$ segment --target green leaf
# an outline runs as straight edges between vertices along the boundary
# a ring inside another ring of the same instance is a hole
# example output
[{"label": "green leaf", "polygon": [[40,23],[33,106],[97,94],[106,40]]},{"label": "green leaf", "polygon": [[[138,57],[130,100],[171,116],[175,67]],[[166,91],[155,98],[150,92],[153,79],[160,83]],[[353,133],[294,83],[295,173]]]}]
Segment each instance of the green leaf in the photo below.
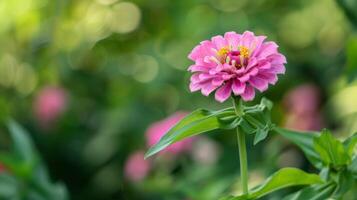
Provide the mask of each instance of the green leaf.
[{"label": "green leaf", "polygon": [[242,120],[239,126],[241,127],[244,132],[248,134],[252,134],[255,133],[254,144],[255,145],[266,138],[269,132],[269,131],[273,129],[274,125],[271,121],[271,115],[270,111],[273,105],[272,102],[265,98],[262,98],[260,104],[253,106],[243,106],[242,113]]},{"label": "green leaf", "polygon": [[349,155],[350,156],[352,156],[354,152],[355,147],[357,143],[357,132],[355,133],[344,141],[343,144]]},{"label": "green leaf", "polygon": [[269,130],[265,129],[259,129],[256,133],[254,140],[254,145],[255,145],[266,138],[268,135]]},{"label": "green leaf", "polygon": [[306,187],[297,192],[287,196],[282,200],[325,200],[332,196],[333,193],[336,187],[336,183],[335,183],[331,181],[329,182],[328,182],[321,184],[312,185],[308,187]]},{"label": "green leaf", "polygon": [[353,184],[353,177],[350,171],[346,170],[345,170],[338,172],[338,183],[333,195],[333,196],[335,199],[339,199],[343,198],[343,197],[351,188]]},{"label": "green leaf", "polygon": [[321,159],[325,165],[325,166],[329,166],[332,165],[332,167],[337,168],[341,166],[345,165],[351,162],[350,156],[347,153],[343,145],[339,140],[335,139],[329,131],[325,130],[323,130],[321,135],[317,138],[314,138],[314,147],[315,151],[319,153]]},{"label": "green leaf", "polygon": [[193,112],[184,118],[168,131],[160,140],[156,145],[149,149],[145,156],[146,158],[153,155],[162,150],[168,146],[176,142],[195,135],[206,132],[218,129],[231,129],[237,127],[239,123],[239,118],[237,118],[235,113],[234,108],[229,108],[214,112],[202,109],[199,109]]},{"label": "green leaf", "polygon": [[16,179],[12,176],[8,174],[4,173],[1,173],[0,176],[0,199],[8,199],[19,198],[18,195],[19,191],[18,190],[18,183]]},{"label": "green leaf", "polygon": [[296,145],[302,150],[307,158],[316,168],[321,169],[323,168],[323,163],[321,162],[319,154],[315,151],[314,146],[314,138],[318,138],[319,134],[318,132],[302,132],[285,129],[276,127],[274,129],[276,132],[295,144]]},{"label": "green leaf", "polygon": [[353,159],[351,165],[348,166],[349,171],[351,171],[355,179],[357,179],[357,157],[353,157],[355,158]]},{"label": "green leaf", "polygon": [[250,191],[248,195],[244,195],[236,197],[226,197],[226,200],[233,200],[258,199],[268,194],[281,189],[293,186],[310,185],[314,184],[323,183],[320,177],[316,174],[310,174],[303,171],[299,169],[293,168],[283,168],[275,173],[271,176],[261,185],[257,187]]},{"label": "green leaf", "polygon": [[299,169],[293,168],[283,168],[271,176],[261,185],[255,189],[253,189],[249,195],[250,198],[259,198],[265,195],[280,189],[293,186],[304,185],[309,185],[318,183],[322,183],[322,181],[318,175],[314,174],[310,174],[303,171]]},{"label": "green leaf", "polygon": [[14,146],[14,152],[20,159],[25,161],[28,162],[33,162],[37,159],[35,150],[28,133],[16,122],[12,120],[10,120],[7,124],[11,135]]}]

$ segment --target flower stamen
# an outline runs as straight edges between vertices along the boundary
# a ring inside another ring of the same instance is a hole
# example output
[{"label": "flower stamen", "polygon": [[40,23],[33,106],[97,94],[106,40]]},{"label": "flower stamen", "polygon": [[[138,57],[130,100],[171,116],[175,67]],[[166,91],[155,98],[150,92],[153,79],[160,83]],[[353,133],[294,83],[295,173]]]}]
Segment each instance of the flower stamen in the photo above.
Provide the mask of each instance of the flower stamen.
[{"label": "flower stamen", "polygon": [[249,58],[249,55],[250,53],[248,48],[244,46],[241,46],[240,49],[240,53],[243,58]]},{"label": "flower stamen", "polygon": [[225,47],[221,48],[219,51],[218,49],[217,55],[220,57],[225,57],[229,52],[229,48],[228,47]]}]

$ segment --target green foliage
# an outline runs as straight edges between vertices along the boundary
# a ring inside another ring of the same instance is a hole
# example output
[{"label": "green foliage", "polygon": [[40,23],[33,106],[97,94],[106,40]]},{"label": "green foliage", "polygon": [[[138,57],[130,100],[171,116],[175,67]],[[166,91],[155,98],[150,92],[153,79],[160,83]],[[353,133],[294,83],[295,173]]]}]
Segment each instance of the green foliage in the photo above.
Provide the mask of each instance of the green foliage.
[{"label": "green foliage", "polygon": [[350,137],[346,139],[343,143],[343,144],[346,149],[348,154],[350,155],[348,156],[352,156],[354,152],[355,147],[357,143],[357,132],[355,133]]},{"label": "green foliage", "polygon": [[319,176],[315,174],[310,174],[298,169],[294,168],[283,168],[272,175],[261,185],[251,190],[248,195],[244,195],[236,197],[223,198],[223,200],[251,200],[258,199],[277,190],[283,189],[288,187],[314,184],[323,183]]},{"label": "green foliage", "polygon": [[238,126],[247,134],[255,134],[254,145],[266,138],[269,131],[273,126],[270,119],[270,111],[272,107],[272,103],[264,97],[258,105],[250,106],[239,105],[241,110],[237,113],[234,108],[229,108],[217,111],[210,111],[202,109],[199,109],[193,112],[184,118],[168,131],[160,140],[157,144],[148,150],[146,157],[152,156],[165,148],[171,144],[192,136],[214,130],[221,129],[233,129]]},{"label": "green foliage", "polygon": [[353,184],[357,182],[355,167],[356,167],[356,156],[353,150],[356,144],[356,133],[342,142],[333,137],[329,131],[323,130],[321,134],[311,133],[304,133],[276,128],[275,130],[280,134],[299,146],[313,165],[321,170],[320,175],[326,182],[320,184],[316,184],[303,189],[291,195],[287,196],[284,200],[302,200],[306,199],[321,200],[330,198],[341,199],[348,192],[353,189]]},{"label": "green foliage", "polygon": [[218,111],[214,112],[202,109],[199,109],[193,112],[184,118],[173,127],[172,127],[170,131],[162,137],[158,143],[154,146],[146,153],[146,158],[162,150],[171,144],[184,139],[198,134],[217,129],[221,128],[222,129],[230,129],[234,128],[238,125],[238,121],[235,116],[234,108],[229,108]]},{"label": "green foliage", "polygon": [[68,199],[67,191],[65,187],[61,184],[51,182],[47,171],[30,139],[29,135],[19,124],[14,121],[9,121],[8,126],[13,143],[13,148],[11,153],[0,152],[0,162],[4,164],[6,168],[6,172],[0,174],[0,199],[16,199],[41,200],[43,199],[64,200]]},{"label": "green foliage", "polygon": [[317,153],[319,153],[320,158],[324,164],[326,166],[330,166],[334,168],[336,168],[349,164],[351,159],[349,155],[347,153],[344,146],[343,145],[339,140],[335,139],[329,131],[325,130],[323,130],[321,135],[319,137],[315,138],[314,139],[314,148]]}]

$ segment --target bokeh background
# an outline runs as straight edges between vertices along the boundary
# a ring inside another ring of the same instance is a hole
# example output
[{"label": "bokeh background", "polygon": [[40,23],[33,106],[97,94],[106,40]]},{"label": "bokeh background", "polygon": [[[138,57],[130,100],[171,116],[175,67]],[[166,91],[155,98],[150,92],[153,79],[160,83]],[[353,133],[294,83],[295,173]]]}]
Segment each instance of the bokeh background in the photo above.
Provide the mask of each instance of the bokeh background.
[{"label": "bokeh background", "polygon": [[[176,0],[1,0],[0,5],[0,144],[1,152],[9,152],[14,142],[6,125],[9,119],[16,121],[26,130],[43,165],[47,169],[50,182],[60,183],[63,199],[94,200],[114,199],[217,200],[222,194],[239,193],[239,166],[235,135],[230,132],[213,132],[187,142],[176,149],[149,160],[142,160],[153,136],[147,132],[163,132],[178,117],[197,108],[218,109],[229,106],[230,102],[221,104],[198,93],[190,93],[188,89],[189,74],[186,70],[190,64],[187,55],[196,44],[215,35],[230,31],[242,32],[247,30],[266,35],[279,44],[281,52],[286,55],[288,61],[286,74],[263,95],[274,101],[273,120],[277,125],[300,130],[319,130],[324,127],[331,128],[339,138],[346,137],[357,130],[357,34],[357,1],[347,0]],[[292,166],[313,171],[297,148],[272,133],[269,139],[253,147],[250,137],[249,145],[250,185],[257,185],[270,173],[284,166]],[[5,164],[0,169],[9,179],[0,178],[0,194],[12,199],[54,199],[41,194],[30,180],[31,175],[18,173]],[[279,194],[270,197],[279,200]]]}]

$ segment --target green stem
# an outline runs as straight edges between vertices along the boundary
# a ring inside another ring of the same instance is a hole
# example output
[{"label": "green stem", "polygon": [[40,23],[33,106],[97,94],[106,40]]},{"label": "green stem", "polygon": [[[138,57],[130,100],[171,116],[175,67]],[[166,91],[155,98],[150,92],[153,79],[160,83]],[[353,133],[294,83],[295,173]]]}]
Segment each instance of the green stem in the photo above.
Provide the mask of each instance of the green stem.
[{"label": "green stem", "polygon": [[[241,178],[243,191],[243,195],[248,194],[248,168],[247,155],[246,146],[245,133],[237,127],[236,132],[237,130],[237,136],[239,153],[240,163]],[[234,98],[234,104],[235,110],[237,115],[242,115],[242,103],[240,99]]]}]

